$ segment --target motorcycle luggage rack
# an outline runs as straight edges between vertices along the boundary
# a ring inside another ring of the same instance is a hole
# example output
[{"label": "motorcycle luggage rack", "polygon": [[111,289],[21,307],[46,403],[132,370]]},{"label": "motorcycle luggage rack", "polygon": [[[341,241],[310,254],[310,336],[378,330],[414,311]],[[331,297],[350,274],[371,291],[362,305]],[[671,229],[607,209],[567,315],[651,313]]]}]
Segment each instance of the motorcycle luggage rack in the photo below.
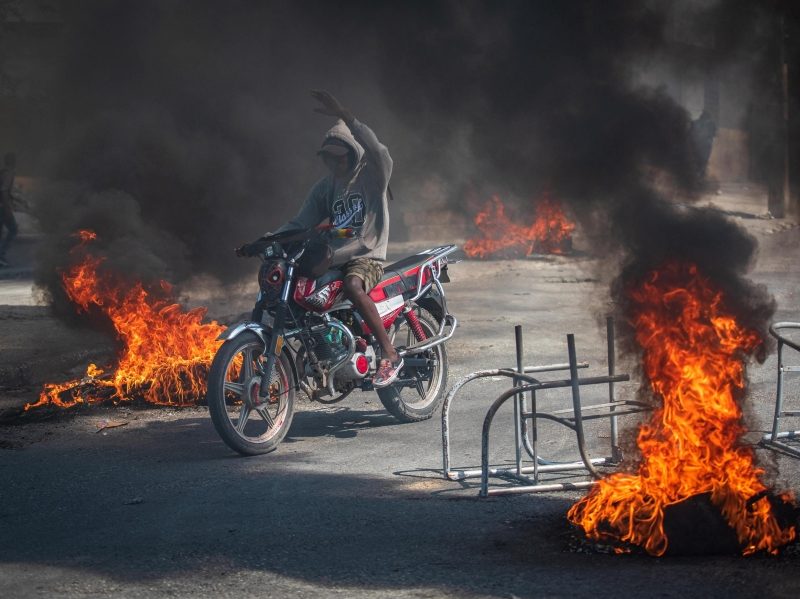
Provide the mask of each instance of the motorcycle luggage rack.
[{"label": "motorcycle luggage rack", "polygon": [[791,329],[800,330],[800,322],[779,322],[771,325],[769,331],[778,340],[777,361],[777,384],[774,415],[770,432],[764,435],[761,440],[761,445],[768,448],[796,458],[800,458],[800,446],[790,444],[786,441],[800,441],[800,430],[780,430],[780,422],[782,418],[795,418],[800,417],[800,410],[784,410],[785,376],[788,374],[793,375],[800,374],[800,364],[787,365],[784,360],[784,349],[787,347],[800,355],[800,342],[787,337],[787,331]]},{"label": "motorcycle luggage rack", "polygon": [[414,355],[421,353],[446,342],[453,336],[458,325],[457,319],[448,310],[445,295],[438,278],[438,274],[434,274],[432,282],[428,287],[432,285],[436,288],[442,303],[443,316],[440,323],[438,332],[432,337],[416,344],[406,347],[398,349],[398,354],[403,357]]},{"label": "motorcycle luggage rack", "polygon": [[[479,497],[500,495],[570,490],[590,487],[602,476],[597,466],[617,466],[623,458],[619,443],[619,417],[651,410],[651,406],[639,401],[616,399],[615,384],[631,380],[629,375],[615,373],[615,347],[613,318],[609,317],[607,323],[608,375],[579,378],[578,371],[589,367],[588,363],[577,361],[573,334],[567,335],[568,363],[523,367],[522,326],[515,327],[517,369],[507,368],[479,371],[469,374],[456,383],[445,398],[442,413],[443,475],[447,480],[457,481],[481,477]],[[483,422],[481,444],[481,468],[453,468],[450,449],[450,410],[456,396],[463,387],[473,381],[489,377],[511,377],[513,386],[498,396],[489,407]],[[514,397],[514,434],[515,460],[512,467],[493,466],[489,464],[489,436],[494,417],[502,405]],[[579,461],[554,461],[543,458],[537,449],[538,435],[537,419],[550,420],[571,429],[576,435]],[[596,419],[610,419],[610,457],[591,458],[586,448],[583,422]],[[572,407],[548,412],[537,409],[537,390],[571,388]],[[608,402],[583,406],[580,397],[580,386],[608,384]],[[567,473],[581,470],[587,471],[591,479],[577,482],[559,482],[543,481],[540,475],[548,473]],[[569,370],[570,379],[542,381],[530,375]],[[519,485],[508,487],[490,487],[489,478],[499,478]]]}]

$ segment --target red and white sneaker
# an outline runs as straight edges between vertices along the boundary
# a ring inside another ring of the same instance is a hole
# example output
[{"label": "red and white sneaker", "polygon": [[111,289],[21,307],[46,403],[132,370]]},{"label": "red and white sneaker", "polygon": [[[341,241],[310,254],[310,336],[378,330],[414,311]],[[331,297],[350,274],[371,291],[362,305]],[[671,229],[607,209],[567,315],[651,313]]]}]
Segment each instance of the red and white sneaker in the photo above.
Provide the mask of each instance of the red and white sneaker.
[{"label": "red and white sneaker", "polygon": [[404,361],[401,357],[398,363],[393,363],[387,359],[382,359],[379,364],[378,370],[373,380],[373,386],[376,388],[386,387],[396,380],[400,372],[404,365]]}]

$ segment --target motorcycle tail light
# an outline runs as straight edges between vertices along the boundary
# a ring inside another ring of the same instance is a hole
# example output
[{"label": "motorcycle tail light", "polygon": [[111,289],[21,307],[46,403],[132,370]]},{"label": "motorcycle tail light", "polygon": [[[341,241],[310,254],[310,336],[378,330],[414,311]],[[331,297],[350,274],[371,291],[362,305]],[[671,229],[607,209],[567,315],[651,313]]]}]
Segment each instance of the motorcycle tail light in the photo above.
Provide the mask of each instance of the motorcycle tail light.
[{"label": "motorcycle tail light", "polygon": [[363,354],[356,357],[355,365],[356,369],[360,376],[366,375],[369,370],[369,361],[367,357]]}]

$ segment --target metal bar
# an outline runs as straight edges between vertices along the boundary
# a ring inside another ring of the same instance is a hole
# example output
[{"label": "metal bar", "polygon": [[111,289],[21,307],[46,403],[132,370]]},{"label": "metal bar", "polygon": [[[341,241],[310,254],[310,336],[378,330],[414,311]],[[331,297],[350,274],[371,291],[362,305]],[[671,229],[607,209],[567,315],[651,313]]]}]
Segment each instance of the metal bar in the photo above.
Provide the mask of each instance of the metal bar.
[{"label": "metal bar", "polygon": [[782,329],[800,329],[800,322],[777,322],[779,323],[774,323],[769,327],[769,331],[775,338],[796,350],[796,351],[800,352],[800,343],[794,341],[786,337],[779,332]]},{"label": "metal bar", "polygon": [[[577,379],[579,386],[585,386],[599,384],[603,384],[611,382],[625,382],[630,380],[629,375],[616,375],[612,377],[606,376],[587,377],[582,379]],[[542,382],[538,385],[536,385],[536,390],[546,389],[563,388],[572,387],[573,385],[572,381],[568,379],[564,380]]]},{"label": "metal bar", "polygon": [[[515,420],[518,420],[518,424],[520,432],[521,449],[525,449],[524,450],[535,464],[537,460],[535,453],[535,449],[531,444],[529,438],[528,420],[521,415],[527,412],[527,404],[525,394],[520,394],[515,402],[518,408],[515,414]],[[516,373],[524,373],[524,368],[522,365],[522,360],[518,360]],[[521,332],[520,334],[520,342],[522,342]],[[521,359],[524,352],[521,352],[520,357]],[[520,468],[522,467],[521,459],[520,461]],[[531,391],[532,396],[535,392]],[[520,349],[524,347],[521,344]],[[521,416],[517,419],[517,415]]]},{"label": "metal bar", "polygon": [[[644,405],[639,407],[625,410],[625,409],[616,411],[614,414],[618,416],[637,414],[642,412],[651,410],[653,407]],[[582,418],[583,421],[590,420],[594,420],[603,418],[607,418],[612,416],[612,412],[608,412],[610,413],[583,415]]]},{"label": "metal bar", "polygon": [[800,366],[784,366],[782,370],[786,373],[793,373],[800,372]]},{"label": "metal bar", "polygon": [[[532,373],[549,372],[565,370],[569,370],[569,363],[560,363],[558,364],[540,366],[528,366],[524,368],[523,372],[527,374]],[[588,368],[589,364],[588,362],[578,362],[578,368],[582,369]]]},{"label": "metal bar", "polygon": [[[621,402],[605,402],[607,403],[593,404],[586,406],[582,406],[582,412],[589,410],[604,408],[614,407],[622,405],[626,405]],[[572,408],[565,409],[557,410],[549,412],[554,415],[572,412]],[[613,410],[609,412],[611,413],[613,418]]]},{"label": "metal bar", "polygon": [[[612,378],[615,374],[616,363],[615,340],[615,324],[613,316],[608,316],[606,321],[607,329],[607,340],[608,374]],[[616,415],[611,418],[610,425],[610,443],[612,456],[619,462],[622,461],[622,453],[619,444],[619,439],[618,416]],[[616,401],[615,392],[615,382],[609,382],[609,400],[613,405]],[[615,412],[615,406],[610,407],[611,412]]]},{"label": "metal bar", "polygon": [[489,460],[489,433],[494,416],[499,409],[509,398],[514,397],[522,390],[527,390],[526,386],[513,388],[503,393],[491,404],[484,419],[482,430],[481,453],[481,485],[479,495],[483,497],[488,496]]},{"label": "metal bar", "polygon": [[[531,427],[528,427],[528,418],[533,421],[532,412],[527,412],[526,402],[523,401],[521,413],[522,419],[522,442],[523,448],[532,461],[536,462],[535,449],[530,440],[529,431]],[[535,392],[531,391],[532,397]]]},{"label": "metal bar", "polygon": [[[537,399],[535,390],[531,390],[531,410],[532,414],[531,419],[532,438],[531,442],[533,458],[533,470],[534,480],[537,484],[539,481],[539,474],[540,470],[539,457],[537,453],[538,428],[537,415]],[[527,441],[527,434],[525,438]]]},{"label": "metal bar", "polygon": [[[577,362],[574,337],[574,334],[568,334],[567,339],[570,368],[571,383],[574,412],[575,431],[576,433],[579,453],[592,477],[596,479],[600,479],[600,474],[593,466],[585,448],[585,437],[582,424],[582,418],[580,398],[580,385],[576,366]],[[609,383],[613,377],[608,377]]]},{"label": "metal bar", "polygon": [[[458,246],[453,246],[445,251],[432,257],[421,265],[417,275],[417,285],[418,293],[409,301],[415,301],[426,294],[432,283],[436,283],[440,291],[442,291],[438,279],[438,274],[434,274],[435,272],[432,266],[433,263],[438,261],[447,256],[456,250]],[[432,281],[424,287],[422,285],[422,281],[426,267],[430,268]],[[446,306],[445,307],[444,313],[447,313]]]},{"label": "metal bar", "polygon": [[[403,356],[417,354],[442,344],[449,340],[453,336],[458,325],[457,319],[452,314],[446,314],[443,318],[440,327],[440,331],[433,337],[421,344],[417,344],[398,350],[399,355]],[[448,326],[452,327],[445,335],[444,330]]]},{"label": "metal bar", "polygon": [[[582,470],[586,469],[585,464],[581,461],[577,461],[573,462],[567,462],[560,464],[541,465],[537,467],[540,472],[554,472],[578,470]],[[602,458],[592,458],[591,463],[598,466],[609,465],[613,463],[611,456]]]},{"label": "metal bar", "polygon": [[[772,438],[775,439],[778,432],[779,421],[781,416],[782,406],[783,380],[783,372],[782,368],[783,362],[783,354],[784,340],[778,336],[778,349],[777,353],[778,367],[778,372],[775,409],[773,421],[772,434]],[[771,333],[774,327],[770,327]]]},{"label": "metal bar", "polygon": [[[582,406],[582,413],[588,410],[597,409],[605,407],[614,406],[618,408],[631,406],[634,407],[646,409],[652,409],[652,406],[644,402],[633,400],[622,400],[612,403],[614,404],[608,403],[594,404],[587,406]],[[552,411],[550,415],[569,413],[573,411],[573,408]],[[606,417],[610,417],[615,413],[619,414],[619,412],[609,412],[601,416]],[[583,415],[584,420],[585,419],[590,416]]]},{"label": "metal bar", "polygon": [[562,425],[574,431],[575,429],[575,425],[572,419],[555,416],[551,414],[547,413],[537,413],[537,418],[540,418],[552,421]]},{"label": "metal bar", "polygon": [[499,495],[510,495],[570,490],[576,490],[588,488],[597,483],[597,481],[580,481],[582,482],[568,483],[540,484],[525,486],[519,486],[515,487],[487,489],[486,493],[484,497]]},{"label": "metal bar", "polygon": [[[522,463],[521,464],[522,443],[520,437],[521,433],[522,421],[520,414],[523,410],[523,406],[520,403],[520,397],[524,397],[523,393],[515,396],[514,403],[514,430],[515,446],[516,468],[517,474],[521,475]],[[523,352],[522,329],[521,324],[514,327],[517,370],[519,374],[523,374]],[[521,382],[517,377],[513,381],[513,385],[517,387],[521,386]]]},{"label": "metal bar", "polygon": [[[582,460],[572,462],[564,462],[522,467],[522,474],[535,473],[536,469],[540,472],[555,472],[581,470],[585,470],[585,465]],[[483,470],[479,468],[473,469],[458,469],[447,472],[447,478],[454,481],[463,480],[469,478],[479,477]],[[514,470],[510,468],[496,467],[490,467],[488,470],[490,476],[499,476],[511,474],[516,474]],[[611,465],[614,463],[611,457],[603,458],[592,458],[593,465]]]},{"label": "metal bar", "polygon": [[[774,438],[800,438],[800,430],[793,431],[785,431],[777,433]],[[772,439],[772,435],[768,434],[763,436],[763,440],[768,441]]]},{"label": "metal bar", "polygon": [[[463,480],[469,478],[480,477],[483,469],[477,468],[475,469],[463,469],[447,472],[449,480]],[[515,474],[515,470],[510,468],[503,468],[499,467],[491,468],[491,466],[488,470],[490,476],[501,476],[511,474]]]}]

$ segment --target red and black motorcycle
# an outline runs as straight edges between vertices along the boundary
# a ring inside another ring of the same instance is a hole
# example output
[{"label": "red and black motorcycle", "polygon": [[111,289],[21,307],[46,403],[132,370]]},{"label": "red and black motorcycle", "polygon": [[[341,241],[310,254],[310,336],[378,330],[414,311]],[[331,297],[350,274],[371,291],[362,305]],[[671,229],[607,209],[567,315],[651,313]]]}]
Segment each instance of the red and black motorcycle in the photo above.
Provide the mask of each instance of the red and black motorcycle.
[{"label": "red and black motorcycle", "polygon": [[[342,271],[328,269],[331,259],[325,236],[353,236],[353,229],[327,229],[284,232],[264,237],[237,250],[240,255],[258,256],[263,260],[259,272],[259,294],[250,319],[228,328],[219,339],[225,340],[213,360],[208,381],[207,401],[214,426],[227,445],[241,454],[252,455],[273,451],[285,436],[292,421],[296,391],[303,390],[312,400],[328,403],[338,402],[355,389],[372,390],[372,378],[381,359],[380,347],[366,323],[343,294]],[[392,342],[404,359],[404,368],[391,386],[375,389],[386,409],[403,423],[430,419],[445,394],[448,368],[445,342],[454,335],[457,319],[449,313],[442,283],[448,282],[448,256],[458,248],[454,244],[433,248],[386,266],[382,280],[370,293]]]}]

